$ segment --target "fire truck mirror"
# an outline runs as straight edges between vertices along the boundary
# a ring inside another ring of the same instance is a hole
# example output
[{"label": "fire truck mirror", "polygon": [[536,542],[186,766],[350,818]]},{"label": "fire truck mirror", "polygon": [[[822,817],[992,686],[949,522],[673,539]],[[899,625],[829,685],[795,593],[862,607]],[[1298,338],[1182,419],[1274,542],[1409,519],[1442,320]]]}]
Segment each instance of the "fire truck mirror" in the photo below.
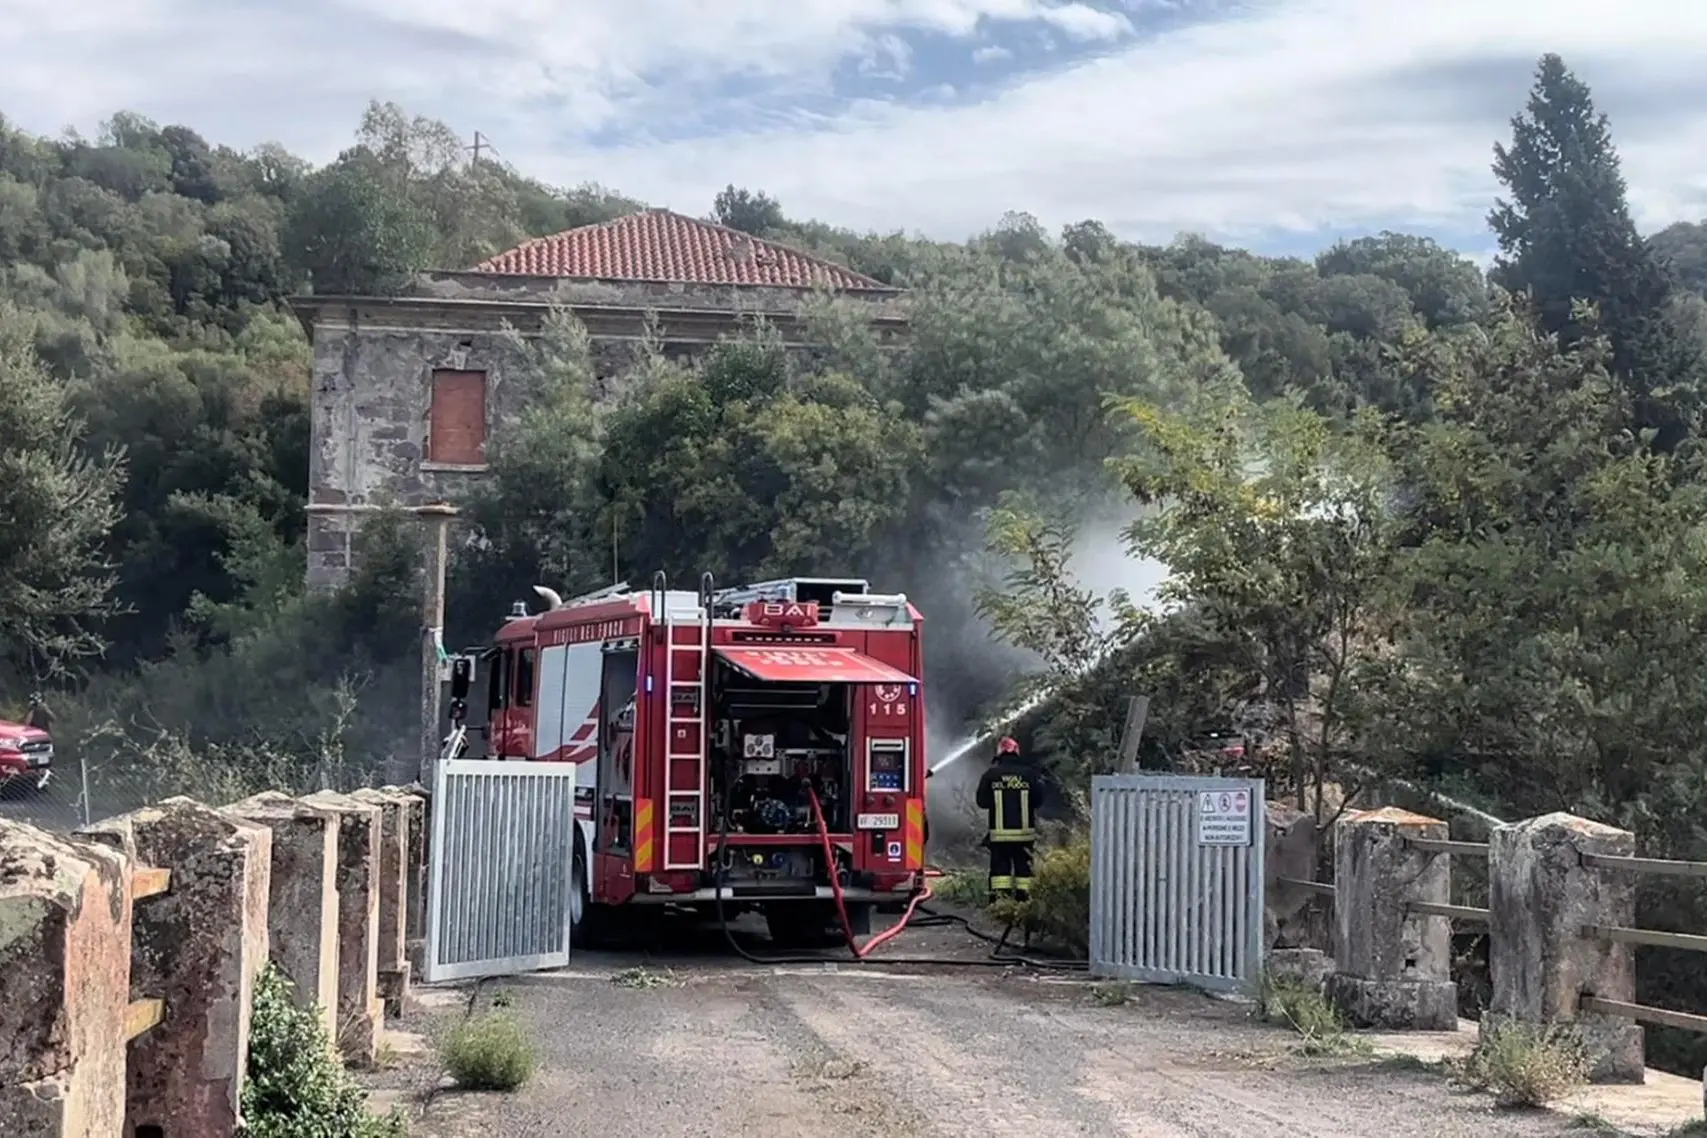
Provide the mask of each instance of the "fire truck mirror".
[{"label": "fire truck mirror", "polygon": [[471,688],[473,675],[474,661],[466,656],[458,656],[452,662],[450,684],[450,693],[453,700],[458,701],[466,700]]}]

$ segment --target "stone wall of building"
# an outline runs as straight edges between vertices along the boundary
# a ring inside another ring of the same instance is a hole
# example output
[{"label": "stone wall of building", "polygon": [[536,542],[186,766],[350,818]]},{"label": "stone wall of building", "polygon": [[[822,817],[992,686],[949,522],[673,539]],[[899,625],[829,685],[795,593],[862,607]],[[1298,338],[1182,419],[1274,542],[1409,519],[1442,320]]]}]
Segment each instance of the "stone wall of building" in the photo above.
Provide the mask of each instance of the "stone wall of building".
[{"label": "stone wall of building", "polygon": [[[433,373],[440,369],[486,373],[486,440],[500,439],[525,408],[527,397],[514,380],[516,360],[506,341],[507,328],[531,336],[553,306],[568,305],[591,335],[596,373],[603,379],[622,373],[651,333],[670,355],[693,355],[763,318],[792,349],[811,351],[798,311],[812,294],[804,290],[631,282],[573,281],[467,273],[435,273],[423,275],[409,295],[389,298],[303,297],[294,304],[312,339],[313,371],[307,578],[311,587],[334,586],[345,579],[353,564],[355,534],[374,508],[461,502],[486,471],[484,466],[434,464],[427,456]],[[846,297],[870,308],[872,325],[883,340],[897,344],[905,328],[898,290],[874,290]]]}]

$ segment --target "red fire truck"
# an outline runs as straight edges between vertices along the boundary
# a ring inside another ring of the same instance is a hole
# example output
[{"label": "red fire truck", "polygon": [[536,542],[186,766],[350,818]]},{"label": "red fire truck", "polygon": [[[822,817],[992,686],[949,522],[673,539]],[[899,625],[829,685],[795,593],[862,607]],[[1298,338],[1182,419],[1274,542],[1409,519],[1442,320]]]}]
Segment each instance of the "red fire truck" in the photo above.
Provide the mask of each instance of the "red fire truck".
[{"label": "red fire truck", "polygon": [[[581,944],[619,907],[675,905],[729,918],[743,910],[761,910],[778,942],[802,943],[838,927],[833,874],[855,933],[865,933],[875,906],[903,902],[924,885],[924,707],[920,686],[922,617],[903,594],[874,595],[864,579],[792,578],[718,591],[707,574],[698,592],[671,590],[660,573],[647,593],[619,586],[567,601],[541,587],[547,610],[531,615],[521,603],[479,658],[488,677],[484,726],[468,725],[465,757],[578,763],[577,808],[581,841],[574,857],[570,921]],[[829,865],[820,822],[835,856]]]}]

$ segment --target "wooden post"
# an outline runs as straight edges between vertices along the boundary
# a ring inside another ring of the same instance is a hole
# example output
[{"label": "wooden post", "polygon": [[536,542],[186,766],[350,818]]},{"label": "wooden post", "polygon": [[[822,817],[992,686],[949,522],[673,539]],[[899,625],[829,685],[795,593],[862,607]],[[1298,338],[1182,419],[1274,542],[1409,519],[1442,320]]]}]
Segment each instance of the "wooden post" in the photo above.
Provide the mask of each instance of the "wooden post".
[{"label": "wooden post", "polygon": [[1136,773],[1138,769],[1138,751],[1150,704],[1150,696],[1139,694],[1130,696],[1126,720],[1119,746],[1120,763],[1119,770],[1122,774]]}]

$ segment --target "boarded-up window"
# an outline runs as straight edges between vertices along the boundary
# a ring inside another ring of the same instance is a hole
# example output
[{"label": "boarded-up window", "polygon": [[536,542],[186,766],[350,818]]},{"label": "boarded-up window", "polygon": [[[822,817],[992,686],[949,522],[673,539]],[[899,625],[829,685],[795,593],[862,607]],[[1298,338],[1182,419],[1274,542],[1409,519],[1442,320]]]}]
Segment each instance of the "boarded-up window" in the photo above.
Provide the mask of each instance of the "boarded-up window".
[{"label": "boarded-up window", "polygon": [[479,465],[485,463],[486,409],[486,372],[476,371],[437,370],[433,372],[427,461],[455,465]]}]

